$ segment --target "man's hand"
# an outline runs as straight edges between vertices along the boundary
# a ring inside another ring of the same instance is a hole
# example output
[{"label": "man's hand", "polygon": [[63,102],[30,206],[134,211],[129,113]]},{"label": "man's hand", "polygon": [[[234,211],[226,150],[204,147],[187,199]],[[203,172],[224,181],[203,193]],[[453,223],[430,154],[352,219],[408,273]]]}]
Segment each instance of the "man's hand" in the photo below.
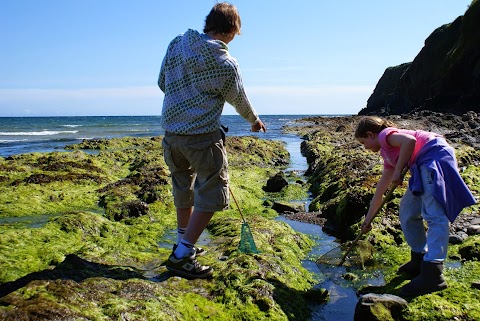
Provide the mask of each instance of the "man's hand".
[{"label": "man's hand", "polygon": [[257,132],[261,131],[266,132],[266,128],[262,121],[260,119],[256,124],[251,127],[252,132]]}]

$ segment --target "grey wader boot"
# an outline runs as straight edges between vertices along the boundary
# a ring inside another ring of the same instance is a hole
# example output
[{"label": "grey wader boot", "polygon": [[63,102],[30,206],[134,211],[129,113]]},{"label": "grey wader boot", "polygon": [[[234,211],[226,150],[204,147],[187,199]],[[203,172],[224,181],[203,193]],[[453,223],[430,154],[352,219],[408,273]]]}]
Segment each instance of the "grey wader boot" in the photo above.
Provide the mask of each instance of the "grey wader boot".
[{"label": "grey wader boot", "polygon": [[408,262],[400,266],[398,270],[398,273],[404,273],[406,274],[412,279],[420,275],[421,271],[421,267],[425,253],[420,253],[411,251],[411,260]]},{"label": "grey wader boot", "polygon": [[404,286],[400,289],[400,296],[405,296],[409,297],[413,296],[417,296],[441,290],[447,288],[447,284],[442,274],[444,265],[443,266],[443,262],[437,262],[433,261],[431,262],[423,261],[421,265],[421,274],[415,278],[409,283]]}]

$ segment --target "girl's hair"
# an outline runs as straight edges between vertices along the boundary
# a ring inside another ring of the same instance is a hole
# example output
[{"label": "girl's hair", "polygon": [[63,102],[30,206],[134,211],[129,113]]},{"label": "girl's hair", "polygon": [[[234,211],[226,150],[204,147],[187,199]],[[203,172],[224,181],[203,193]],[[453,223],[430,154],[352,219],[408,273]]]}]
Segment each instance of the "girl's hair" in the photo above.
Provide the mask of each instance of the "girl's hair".
[{"label": "girl's hair", "polygon": [[236,7],[232,4],[225,2],[215,4],[215,5],[207,16],[205,20],[204,33],[225,34],[240,34],[241,25],[241,21],[240,16]]},{"label": "girl's hair", "polygon": [[366,116],[361,118],[356,128],[355,133],[355,138],[362,138],[367,137],[367,132],[371,132],[377,134],[381,132],[384,129],[388,127],[395,127],[394,123],[388,120],[379,117],[373,116]]}]

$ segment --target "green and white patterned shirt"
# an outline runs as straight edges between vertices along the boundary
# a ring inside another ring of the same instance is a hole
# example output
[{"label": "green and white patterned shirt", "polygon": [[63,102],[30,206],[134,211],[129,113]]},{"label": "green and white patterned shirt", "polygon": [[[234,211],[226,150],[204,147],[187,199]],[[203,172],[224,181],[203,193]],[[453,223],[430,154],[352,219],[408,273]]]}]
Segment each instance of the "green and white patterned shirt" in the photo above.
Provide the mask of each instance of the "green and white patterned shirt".
[{"label": "green and white patterned shirt", "polygon": [[170,43],[159,74],[158,85],[165,94],[162,112],[162,126],[164,130],[175,134],[188,135],[207,133],[220,129],[220,118],[225,102],[230,103],[243,118],[253,125],[259,120],[258,115],[251,105],[244,90],[238,64],[234,58],[229,55],[227,45],[221,41],[212,39],[194,30],[189,29],[186,33],[179,35]]}]

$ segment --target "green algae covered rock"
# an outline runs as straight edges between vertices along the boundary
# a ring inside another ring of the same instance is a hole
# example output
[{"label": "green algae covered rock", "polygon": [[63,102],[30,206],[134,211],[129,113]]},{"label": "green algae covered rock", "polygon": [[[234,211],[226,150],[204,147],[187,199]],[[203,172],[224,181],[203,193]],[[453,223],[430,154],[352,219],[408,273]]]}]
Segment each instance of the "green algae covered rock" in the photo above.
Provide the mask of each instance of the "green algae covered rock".
[{"label": "green algae covered rock", "polygon": [[467,239],[466,242],[458,246],[459,247],[458,251],[461,256],[464,260],[467,260],[472,261],[470,260],[480,261],[480,236],[478,235]]},{"label": "green algae covered rock", "polygon": [[[275,220],[276,212],[263,204],[267,197],[262,187],[272,172],[277,172],[288,164],[288,153],[281,142],[261,140],[254,137],[229,137],[227,141],[231,186],[254,235],[260,254],[246,255],[238,251],[241,223],[239,213],[234,207],[216,214],[208,227],[207,255],[201,258],[202,263],[211,265],[215,271],[212,279],[190,281],[170,275],[164,265],[171,252],[177,216],[172,201],[169,173],[163,159],[160,137],[84,141],[68,147],[73,152],[36,153],[13,156],[7,159],[0,159],[0,285],[0,319],[5,320],[118,320],[307,320],[310,314],[309,305],[314,276],[302,267],[302,261],[313,245],[313,240],[294,231],[286,224]],[[316,302],[328,299],[324,292],[319,292]]]},{"label": "green algae covered rock", "polygon": [[[306,126],[296,126],[287,130],[300,134],[305,140],[302,144],[302,152],[307,158],[310,190],[314,198],[310,205],[310,210],[319,212],[326,221],[323,230],[346,241],[354,238],[360,233],[360,225],[367,210],[377,182],[381,175],[382,163],[380,156],[364,149],[355,139],[353,135],[359,116],[347,117],[313,117],[302,120],[311,122]],[[461,245],[449,245],[449,255],[444,273],[448,286],[446,290],[408,299],[408,306],[392,317],[390,310],[379,306],[373,311],[378,320],[475,320],[480,319],[480,292],[475,286],[480,278],[479,245],[478,236],[471,236]],[[399,201],[406,188],[406,183],[395,190],[392,200],[386,203],[382,210],[372,223],[373,229],[361,239],[372,245],[374,250],[373,257],[377,269],[381,269],[385,284],[380,286],[363,285],[358,292],[364,294],[373,293],[398,295],[399,289],[409,281],[403,276],[397,274],[398,267],[410,259],[410,250],[403,238],[398,218]],[[429,116],[422,113],[413,115],[392,116],[388,117],[401,128],[432,130],[452,139],[448,141],[454,146],[459,164],[460,174],[475,196],[480,195],[480,157],[478,146],[480,138],[462,136],[463,131],[454,130],[460,127],[465,116],[445,116],[433,113]],[[480,213],[478,204],[463,210],[460,216]],[[366,271],[359,279],[372,277],[371,272]]]}]

